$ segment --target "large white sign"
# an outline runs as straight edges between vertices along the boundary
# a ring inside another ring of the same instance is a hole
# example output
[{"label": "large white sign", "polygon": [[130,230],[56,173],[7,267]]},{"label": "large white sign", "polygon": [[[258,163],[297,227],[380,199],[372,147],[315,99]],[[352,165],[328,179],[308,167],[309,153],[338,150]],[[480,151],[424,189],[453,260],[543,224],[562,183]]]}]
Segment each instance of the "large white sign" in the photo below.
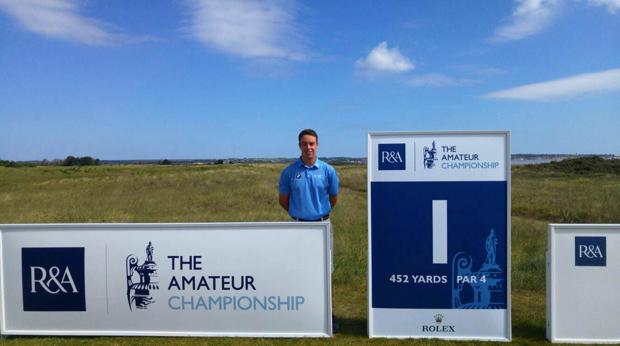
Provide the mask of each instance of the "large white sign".
[{"label": "large white sign", "polygon": [[508,132],[401,132],[397,133],[370,133],[368,142],[369,276],[369,336],[374,337],[398,337],[460,339],[511,340],[510,303],[510,156]]},{"label": "large white sign", "polygon": [[1,256],[0,281],[0,333],[10,335],[131,335],[210,336],[331,337],[331,248],[328,223],[286,223],[147,224],[72,224],[0,225]]},{"label": "large white sign", "polygon": [[553,342],[572,343],[620,343],[620,300],[618,296],[620,289],[620,224],[597,225],[591,224],[549,224],[548,229],[547,277],[547,337]]}]

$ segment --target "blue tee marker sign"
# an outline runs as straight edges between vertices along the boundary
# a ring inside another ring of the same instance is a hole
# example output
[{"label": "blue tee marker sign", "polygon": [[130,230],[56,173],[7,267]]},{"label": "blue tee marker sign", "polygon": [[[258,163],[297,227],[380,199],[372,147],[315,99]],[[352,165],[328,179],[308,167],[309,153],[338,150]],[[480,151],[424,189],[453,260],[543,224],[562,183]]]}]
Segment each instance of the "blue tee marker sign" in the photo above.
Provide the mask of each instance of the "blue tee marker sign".
[{"label": "blue tee marker sign", "polygon": [[369,138],[368,168],[369,215],[369,336],[374,337],[398,337],[497,340],[511,340],[510,313],[510,159],[509,132],[408,132],[404,133],[370,133]]}]

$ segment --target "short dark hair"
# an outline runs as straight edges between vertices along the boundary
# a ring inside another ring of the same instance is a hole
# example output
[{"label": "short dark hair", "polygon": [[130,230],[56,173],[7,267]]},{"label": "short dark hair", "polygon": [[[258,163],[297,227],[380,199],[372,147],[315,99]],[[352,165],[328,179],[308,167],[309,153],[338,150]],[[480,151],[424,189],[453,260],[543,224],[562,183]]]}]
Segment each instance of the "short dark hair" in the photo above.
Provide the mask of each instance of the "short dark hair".
[{"label": "short dark hair", "polygon": [[305,135],[310,135],[315,137],[318,143],[318,136],[316,132],[312,129],[305,129],[301,131],[298,136],[298,141],[301,142],[302,137]]}]

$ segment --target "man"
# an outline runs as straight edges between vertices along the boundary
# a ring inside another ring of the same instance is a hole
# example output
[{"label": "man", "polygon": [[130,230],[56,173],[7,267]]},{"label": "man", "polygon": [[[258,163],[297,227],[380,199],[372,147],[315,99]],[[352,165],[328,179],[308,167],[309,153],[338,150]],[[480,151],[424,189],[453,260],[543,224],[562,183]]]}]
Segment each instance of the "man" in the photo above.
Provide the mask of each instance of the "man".
[{"label": "man", "polygon": [[[331,210],[336,204],[338,200],[338,177],[333,167],[317,158],[316,153],[318,146],[318,136],[313,129],[303,129],[298,136],[298,143],[301,153],[300,158],[285,168],[281,174],[279,184],[279,203],[289,214],[294,221],[322,221],[329,220]],[[334,333],[339,330],[339,325],[332,314],[332,325]],[[333,259],[331,267],[333,272]]]},{"label": "man", "polygon": [[313,129],[303,129],[298,136],[298,143],[301,153],[300,158],[284,169],[280,176],[279,187],[279,203],[289,214],[294,221],[321,221],[328,220],[332,209],[338,201],[338,177],[333,167],[317,158],[316,153],[318,146],[318,136]]}]

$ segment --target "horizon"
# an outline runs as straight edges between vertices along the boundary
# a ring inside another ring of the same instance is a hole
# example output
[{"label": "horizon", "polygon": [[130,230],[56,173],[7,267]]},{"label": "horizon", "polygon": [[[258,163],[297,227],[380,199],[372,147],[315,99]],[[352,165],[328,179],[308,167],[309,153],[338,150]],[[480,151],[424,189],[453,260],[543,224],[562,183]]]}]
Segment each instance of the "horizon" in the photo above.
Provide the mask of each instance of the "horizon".
[{"label": "horizon", "polygon": [[[297,159],[299,157],[227,157],[205,158],[165,158],[167,157],[155,158],[113,159],[98,158],[87,155],[82,157],[91,157],[102,162],[156,162],[166,160],[173,162],[200,162],[224,160],[259,160],[284,160],[288,161]],[[554,157],[558,158],[585,157],[593,156],[602,157],[611,157],[615,159],[620,158],[620,154],[616,153],[588,153],[584,154],[570,153],[560,154],[562,153],[511,153],[512,160],[529,156],[538,157]],[[22,163],[31,163],[52,162],[61,161],[70,156],[79,157],[81,156],[68,155],[63,158],[22,160],[7,160],[0,157],[0,161],[12,161]],[[367,156],[323,156],[319,155],[318,158],[324,160],[346,159],[361,160],[367,160]]]},{"label": "horizon", "polygon": [[304,128],[315,128],[322,142],[318,152],[327,156],[365,157],[368,132],[382,131],[510,130],[513,152],[598,153],[620,153],[620,3],[615,0],[526,0],[479,2],[398,1],[379,5],[370,1],[355,2],[254,0],[192,0],[148,2],[56,0],[52,3],[0,0],[0,44],[5,47],[0,62],[0,127],[0,159],[20,161],[62,158],[68,154],[118,160],[197,157],[296,157],[298,132]]}]

